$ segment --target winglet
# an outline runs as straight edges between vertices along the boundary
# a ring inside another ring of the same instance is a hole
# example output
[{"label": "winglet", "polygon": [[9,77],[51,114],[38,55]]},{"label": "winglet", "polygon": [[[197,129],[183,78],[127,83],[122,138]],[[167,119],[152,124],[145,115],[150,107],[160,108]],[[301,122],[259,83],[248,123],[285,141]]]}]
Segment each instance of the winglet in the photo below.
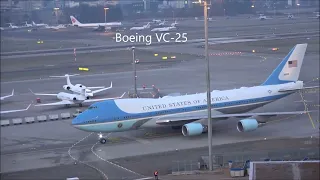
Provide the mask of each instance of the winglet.
[{"label": "winglet", "polygon": [[125,91],[119,98],[119,99],[123,98],[126,93]]},{"label": "winglet", "polygon": [[15,95],[14,94],[14,90],[13,88],[11,96]]},{"label": "winglet", "polygon": [[109,88],[112,88],[113,85],[111,80],[111,84]]},{"label": "winglet", "polygon": [[32,104],[33,103],[29,104],[27,108],[24,110],[28,110]]}]

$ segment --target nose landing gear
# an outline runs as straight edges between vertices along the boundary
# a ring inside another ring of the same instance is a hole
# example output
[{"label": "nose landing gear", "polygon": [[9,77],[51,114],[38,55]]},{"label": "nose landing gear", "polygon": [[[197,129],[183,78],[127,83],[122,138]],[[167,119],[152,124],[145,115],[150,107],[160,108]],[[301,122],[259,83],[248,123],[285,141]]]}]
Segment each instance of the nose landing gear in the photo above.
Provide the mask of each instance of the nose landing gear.
[{"label": "nose landing gear", "polygon": [[107,138],[106,137],[102,137],[104,136],[100,133],[99,135],[98,133],[100,143],[103,144],[105,144],[107,142]]},{"label": "nose landing gear", "polygon": [[108,141],[104,138],[100,138],[100,143],[102,144],[104,144]]}]

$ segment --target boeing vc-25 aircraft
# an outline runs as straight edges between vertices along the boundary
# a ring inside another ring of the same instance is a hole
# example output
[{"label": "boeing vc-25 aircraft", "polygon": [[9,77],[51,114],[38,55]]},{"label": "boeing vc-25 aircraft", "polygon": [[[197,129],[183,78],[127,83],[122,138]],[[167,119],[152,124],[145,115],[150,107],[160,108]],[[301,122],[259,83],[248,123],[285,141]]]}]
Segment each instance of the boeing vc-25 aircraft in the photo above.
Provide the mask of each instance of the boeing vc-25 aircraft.
[{"label": "boeing vc-25 aircraft", "polygon": [[[93,132],[118,132],[159,125],[165,125],[175,127],[182,127],[182,134],[185,136],[199,135],[207,131],[207,126],[200,123],[199,120],[207,118],[207,102],[206,93],[178,96],[168,98],[150,99],[125,99],[109,100],[92,104],[88,109],[71,121],[73,126],[81,130]],[[267,116],[297,114],[303,114],[307,111],[283,112],[273,112],[253,113],[247,112],[287,96],[299,90],[308,89],[303,87],[303,82],[298,80],[307,45],[308,44],[297,44],[289,53],[267,79],[265,82],[258,86],[227,90],[216,90],[212,92],[212,118],[215,120],[224,119],[232,117],[244,118],[237,123],[237,128],[239,132],[254,131],[264,123],[257,120],[259,116]],[[106,139],[100,134],[100,142],[105,143]]]}]

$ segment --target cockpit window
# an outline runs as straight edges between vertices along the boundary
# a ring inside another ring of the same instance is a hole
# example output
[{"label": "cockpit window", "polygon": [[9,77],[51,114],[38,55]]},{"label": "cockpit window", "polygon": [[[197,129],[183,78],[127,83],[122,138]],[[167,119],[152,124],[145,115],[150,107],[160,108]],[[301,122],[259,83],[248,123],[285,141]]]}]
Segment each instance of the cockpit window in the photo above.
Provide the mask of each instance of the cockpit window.
[{"label": "cockpit window", "polygon": [[91,106],[87,109],[96,109],[98,107],[96,106]]}]

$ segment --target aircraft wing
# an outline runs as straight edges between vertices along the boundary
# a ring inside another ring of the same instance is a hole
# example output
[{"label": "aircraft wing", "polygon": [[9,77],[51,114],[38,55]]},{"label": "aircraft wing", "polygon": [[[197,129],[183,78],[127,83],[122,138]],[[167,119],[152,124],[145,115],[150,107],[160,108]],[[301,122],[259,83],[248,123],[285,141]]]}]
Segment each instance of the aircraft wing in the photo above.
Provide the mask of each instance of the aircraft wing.
[{"label": "aircraft wing", "polygon": [[285,89],[281,89],[277,92],[292,92],[302,90],[316,89],[320,87],[318,86],[313,86],[311,87],[305,87],[301,89],[291,89],[289,88]]},{"label": "aircraft wing", "polygon": [[98,89],[105,88],[105,86],[102,86],[98,87],[87,87],[87,89]]},{"label": "aircraft wing", "polygon": [[100,89],[90,92],[94,94],[100,92],[104,91],[108,89],[112,88],[113,84],[112,86],[112,81],[111,84],[109,87],[101,89]]},{"label": "aircraft wing", "polygon": [[[167,125],[175,123],[176,124],[184,124],[201,119],[205,119],[209,116],[207,116],[207,111],[203,111],[201,112],[191,113],[184,115],[173,115],[163,116],[159,118],[155,119],[157,124],[163,125]],[[250,113],[230,114],[216,114],[212,113],[212,119],[222,119],[234,117],[239,118],[246,118],[254,116],[262,116],[267,117],[279,115],[294,115],[305,114],[312,111],[294,111],[292,112],[274,112],[254,113]]]},{"label": "aircraft wing", "polygon": [[66,100],[62,100],[64,101],[54,102],[54,103],[40,104],[34,105],[37,106],[48,106],[63,105],[69,105],[76,104],[74,102]]},{"label": "aircraft wing", "polygon": [[14,95],[14,89],[13,89],[11,94],[6,96],[1,97],[1,101],[2,100],[6,98],[10,97]]},{"label": "aircraft wing", "polygon": [[126,93],[125,91],[120,97],[109,98],[95,99],[89,99],[84,101],[83,103],[94,102],[108,100],[119,99],[123,98]]},{"label": "aircraft wing", "polygon": [[4,111],[0,111],[0,114],[10,113],[15,112],[27,111],[31,105],[30,103],[29,105],[26,109],[12,110]]},{"label": "aircraft wing", "polygon": [[33,95],[37,95],[50,96],[57,96],[57,94],[47,94],[35,93],[30,89],[29,89],[31,93],[35,94]]}]

